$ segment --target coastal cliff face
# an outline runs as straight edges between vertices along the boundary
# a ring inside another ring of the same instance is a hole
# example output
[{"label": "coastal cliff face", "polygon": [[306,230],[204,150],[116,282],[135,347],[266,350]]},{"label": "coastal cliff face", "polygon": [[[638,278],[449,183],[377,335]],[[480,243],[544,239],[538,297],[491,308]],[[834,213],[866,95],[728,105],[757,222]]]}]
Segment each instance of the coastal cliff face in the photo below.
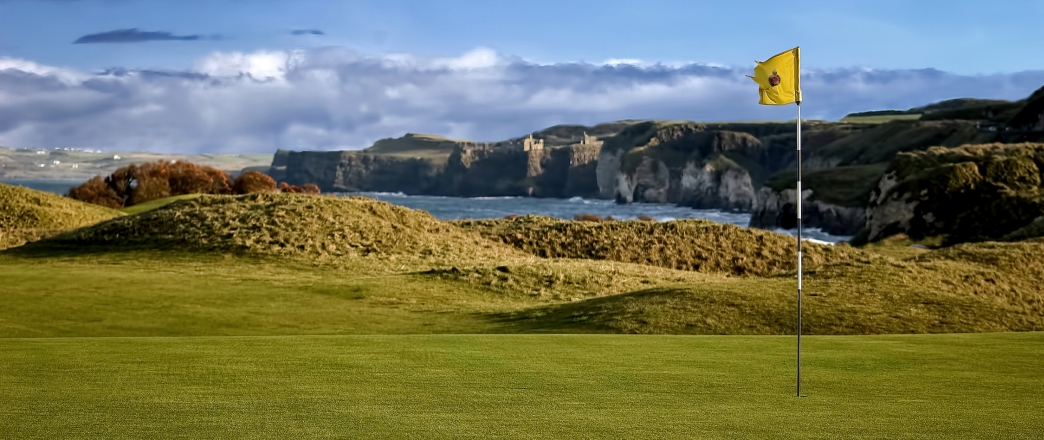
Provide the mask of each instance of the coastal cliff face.
[{"label": "coastal cliff face", "polygon": [[713,125],[689,123],[645,123],[630,127],[614,138],[608,140],[598,159],[596,174],[600,195],[605,198],[612,198],[621,203],[641,202],[672,203],[704,209],[720,209],[738,211],[751,211],[755,200],[755,184],[778,164],[785,163],[789,155],[779,146],[769,147],[751,133],[725,130],[721,128],[752,128],[756,132],[771,133],[765,136],[785,134],[787,129],[780,124],[747,124],[753,127],[736,127],[726,124]]},{"label": "coastal cliff face", "polygon": [[285,181],[294,184],[315,183],[325,192],[364,191],[382,191],[418,194],[426,193],[436,186],[444,166],[431,160],[369,154],[351,151],[335,151],[331,152],[289,152],[285,158],[286,167],[284,173]]},{"label": "coastal cliff face", "polygon": [[868,240],[874,241],[896,233],[904,233],[915,239],[932,236],[944,236],[947,243],[1002,239],[1007,236],[1026,238],[1041,232],[1038,224],[1044,215],[1044,175],[1044,144],[990,144],[966,146],[952,149],[934,148],[919,152],[899,154],[872,193],[867,213]]},{"label": "coastal cliff face", "polygon": [[[866,222],[866,209],[862,207],[848,207],[823,202],[815,199],[813,190],[802,190],[802,226],[820,228],[828,234],[843,236],[853,236],[862,231]],[[797,189],[788,189],[778,192],[768,187],[763,187],[758,191],[749,227],[768,229],[794,229],[797,223]]]},{"label": "coastal cliff face", "polygon": [[[556,147],[545,147],[541,139],[517,140],[493,144],[484,144],[413,135],[402,138],[378,142],[374,148],[360,151],[304,152],[280,152],[270,171],[291,184],[316,183],[324,192],[358,191],[383,191],[422,195],[436,195],[466,197],[495,196],[580,197],[596,198],[599,194],[596,176],[596,165],[602,143],[591,137],[583,138],[580,142]],[[410,152],[422,151],[421,157],[411,157]],[[445,148],[451,142],[455,142],[450,149]]]},{"label": "coastal cliff face", "polygon": [[[325,191],[391,191],[412,194],[475,197],[482,196],[579,197],[612,199],[620,203],[644,202],[671,203],[702,209],[718,209],[753,213],[750,226],[769,229],[793,227],[797,130],[793,123],[703,123],[652,121],[626,121],[595,126],[555,126],[527,137],[492,143],[458,141],[424,134],[381,140],[368,150],[349,152],[278,152],[271,168],[291,184],[316,183]],[[913,176],[885,173],[896,154],[915,154],[940,144],[939,151],[948,151],[963,142],[977,143],[997,139],[997,132],[983,129],[973,121],[935,120],[927,121],[896,121],[879,124],[804,122],[802,142],[805,155],[804,198],[804,225],[839,235],[854,235],[865,228],[875,238],[896,232],[932,233],[946,230],[960,212],[939,213],[925,203],[948,203],[930,192],[925,195],[903,192]],[[1028,201],[1017,206],[1036,213]],[[980,175],[988,164],[977,164]],[[950,216],[940,224],[939,216]],[[933,230],[928,224],[943,225]],[[1015,222],[1026,220],[1020,214]]]}]

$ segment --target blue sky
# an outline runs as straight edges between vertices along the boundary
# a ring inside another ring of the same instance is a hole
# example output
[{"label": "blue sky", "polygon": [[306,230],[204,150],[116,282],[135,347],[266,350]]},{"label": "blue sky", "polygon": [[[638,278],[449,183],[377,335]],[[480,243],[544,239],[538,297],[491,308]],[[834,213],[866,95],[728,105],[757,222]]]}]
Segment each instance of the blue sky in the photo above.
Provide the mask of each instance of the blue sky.
[{"label": "blue sky", "polygon": [[[743,76],[755,61],[800,44],[807,77],[805,114],[833,120],[850,111],[910,107],[941,99],[969,96],[1018,100],[1044,84],[1044,60],[1038,39],[1044,1],[878,1],[848,2],[796,1],[480,1],[68,0],[0,0],[0,144],[31,147],[137,148],[164,151],[266,151],[276,148],[363,148],[379,138],[417,131],[488,140],[516,136],[556,123],[592,123],[624,117],[715,120],[788,118],[793,110],[761,108],[749,103]],[[105,42],[128,37],[138,42]],[[268,113],[250,106],[270,105]]]}]

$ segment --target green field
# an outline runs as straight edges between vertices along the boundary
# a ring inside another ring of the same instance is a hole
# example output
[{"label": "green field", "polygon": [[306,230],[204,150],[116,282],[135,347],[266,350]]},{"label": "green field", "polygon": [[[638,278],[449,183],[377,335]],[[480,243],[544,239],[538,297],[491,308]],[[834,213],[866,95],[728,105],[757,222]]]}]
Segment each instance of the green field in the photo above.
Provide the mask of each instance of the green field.
[{"label": "green field", "polygon": [[562,335],[471,335],[5,339],[0,344],[0,431],[14,438],[289,438],[345,437],[356,438],[1034,438],[1044,431],[1041,391],[1044,387],[1044,333],[904,336],[806,337],[803,399],[794,397],[794,337]]},{"label": "green field", "polygon": [[29,190],[11,189],[0,201],[0,233],[27,238],[0,252],[0,437],[27,438],[257,437],[438,438],[450,437],[565,438],[905,438],[1030,437],[1043,430],[1044,334],[1044,240],[972,243],[932,249],[910,249],[911,239],[896,237],[861,248],[807,244],[805,248],[805,399],[793,396],[795,315],[794,240],[773,233],[695,220],[658,223],[636,221],[572,222],[537,217],[446,223],[423,213],[368,199],[269,194],[203,197],[158,202],[147,211],[128,215]]},{"label": "green field", "polygon": [[839,122],[848,123],[879,124],[899,120],[917,120],[921,118],[922,114],[902,114],[898,115],[885,115],[863,116],[847,116],[841,119]]}]

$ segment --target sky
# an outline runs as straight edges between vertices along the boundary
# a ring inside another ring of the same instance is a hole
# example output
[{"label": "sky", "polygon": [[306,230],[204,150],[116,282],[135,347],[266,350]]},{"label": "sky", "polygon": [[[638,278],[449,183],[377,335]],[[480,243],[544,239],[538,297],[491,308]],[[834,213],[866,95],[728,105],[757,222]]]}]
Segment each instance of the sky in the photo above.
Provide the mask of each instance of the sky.
[{"label": "sky", "polygon": [[875,1],[871,2],[646,0],[642,1],[521,1],[137,0],[0,0],[0,145],[25,148],[78,148],[189,153],[267,153],[279,148],[317,150],[365,148],[378,139],[419,132],[484,141],[516,137],[556,124],[591,124],[621,119],[786,120],[795,117],[794,107],[758,107],[756,85],[745,77],[758,61],[795,46],[802,46],[803,117],[833,120],[856,111],[913,107],[944,99],[967,97],[1019,100],[1044,84],[1044,52],[1038,40],[1044,1]]}]

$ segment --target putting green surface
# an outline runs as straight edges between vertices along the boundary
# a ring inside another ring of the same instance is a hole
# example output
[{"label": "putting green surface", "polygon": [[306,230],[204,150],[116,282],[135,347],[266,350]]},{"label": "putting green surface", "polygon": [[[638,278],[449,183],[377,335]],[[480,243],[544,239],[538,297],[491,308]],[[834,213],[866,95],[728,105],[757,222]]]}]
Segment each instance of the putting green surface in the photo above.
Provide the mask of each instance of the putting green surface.
[{"label": "putting green surface", "polygon": [[1044,333],[808,337],[805,341],[805,398],[794,398],[794,337],[766,336],[493,335],[328,336],[0,339],[0,433],[9,438],[197,438],[201,437],[300,438],[327,437],[366,438],[946,438],[1034,438],[1044,433]]}]

